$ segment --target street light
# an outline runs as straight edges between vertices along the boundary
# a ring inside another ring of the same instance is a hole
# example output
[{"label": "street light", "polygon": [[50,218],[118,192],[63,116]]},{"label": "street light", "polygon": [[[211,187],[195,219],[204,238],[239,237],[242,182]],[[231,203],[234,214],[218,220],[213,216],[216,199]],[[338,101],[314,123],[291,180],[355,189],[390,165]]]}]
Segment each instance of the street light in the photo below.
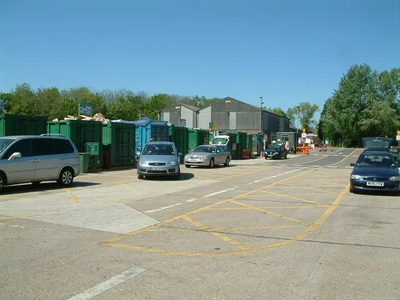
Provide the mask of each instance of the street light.
[{"label": "street light", "polygon": [[264,101],[263,103],[263,98],[261,95],[260,100],[261,104],[260,105],[260,134],[263,134],[263,107]]}]

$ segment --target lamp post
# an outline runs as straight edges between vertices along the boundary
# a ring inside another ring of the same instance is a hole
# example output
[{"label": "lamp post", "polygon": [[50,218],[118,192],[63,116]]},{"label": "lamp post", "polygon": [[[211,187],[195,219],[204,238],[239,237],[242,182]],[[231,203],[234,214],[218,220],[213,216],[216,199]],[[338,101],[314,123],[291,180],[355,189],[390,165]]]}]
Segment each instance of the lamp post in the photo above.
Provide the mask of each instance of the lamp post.
[{"label": "lamp post", "polygon": [[263,106],[264,102],[263,101],[263,97],[260,97],[260,134],[263,134]]}]

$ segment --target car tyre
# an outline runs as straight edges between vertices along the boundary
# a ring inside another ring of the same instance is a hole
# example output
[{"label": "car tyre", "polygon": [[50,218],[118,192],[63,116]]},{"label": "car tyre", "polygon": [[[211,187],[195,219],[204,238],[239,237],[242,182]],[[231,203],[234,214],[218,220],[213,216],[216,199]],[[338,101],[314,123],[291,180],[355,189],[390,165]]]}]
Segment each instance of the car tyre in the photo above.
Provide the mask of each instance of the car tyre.
[{"label": "car tyre", "polygon": [[139,179],[143,179],[144,176],[140,174],[137,174],[137,178]]},{"label": "car tyre", "polygon": [[213,157],[210,161],[209,166],[210,168],[214,168],[215,165]]},{"label": "car tyre", "polygon": [[349,192],[354,194],[358,193],[357,192],[355,188],[350,186]]},{"label": "car tyre", "polygon": [[190,168],[191,166],[187,164],[185,164],[186,169],[187,168]]},{"label": "car tyre", "polygon": [[64,168],[61,172],[58,180],[57,183],[62,186],[70,186],[73,182],[74,175],[72,169],[70,168]]},{"label": "car tyre", "polygon": [[266,155],[265,157],[266,161],[268,157]]},{"label": "car tyre", "polygon": [[1,194],[4,190],[5,184],[5,181],[6,183],[5,178],[3,174],[0,174],[0,192]]},{"label": "car tyre", "polygon": [[228,167],[230,162],[230,161],[229,157],[227,157],[225,162],[224,165],[226,167]]}]

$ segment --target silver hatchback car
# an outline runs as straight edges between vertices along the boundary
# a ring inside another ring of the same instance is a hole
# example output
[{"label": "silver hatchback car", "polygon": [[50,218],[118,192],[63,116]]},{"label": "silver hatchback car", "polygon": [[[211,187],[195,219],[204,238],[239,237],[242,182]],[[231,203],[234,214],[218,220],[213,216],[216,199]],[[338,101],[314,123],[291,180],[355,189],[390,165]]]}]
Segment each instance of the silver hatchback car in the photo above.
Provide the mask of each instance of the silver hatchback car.
[{"label": "silver hatchback car", "polygon": [[138,179],[143,179],[143,177],[158,176],[171,176],[179,179],[180,173],[180,157],[182,154],[177,152],[176,145],[172,142],[150,142],[146,144],[141,153],[137,153],[139,157],[137,168],[137,175]]},{"label": "silver hatchback car", "polygon": [[190,153],[185,156],[184,161],[185,167],[190,168],[188,167],[195,166],[208,166],[212,169],[215,165],[222,164],[228,167],[232,157],[229,151],[226,146],[218,145],[201,145],[196,148]]},{"label": "silver hatchback car", "polygon": [[68,186],[72,184],[73,180],[79,173],[80,164],[78,151],[73,143],[69,139],[61,137],[39,136],[9,136],[0,138],[0,193],[6,185],[31,182],[38,185],[41,181],[50,181],[54,180],[63,186]]}]

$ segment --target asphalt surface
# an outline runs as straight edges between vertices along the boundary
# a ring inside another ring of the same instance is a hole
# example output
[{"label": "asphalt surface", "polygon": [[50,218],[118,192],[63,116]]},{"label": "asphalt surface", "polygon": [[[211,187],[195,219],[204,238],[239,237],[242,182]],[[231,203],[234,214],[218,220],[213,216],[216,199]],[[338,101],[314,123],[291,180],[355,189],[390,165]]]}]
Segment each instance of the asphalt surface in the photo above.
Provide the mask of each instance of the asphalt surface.
[{"label": "asphalt surface", "polygon": [[201,168],[182,168],[181,180],[157,178],[138,181],[135,169],[91,173],[77,177],[74,185],[67,189],[57,187],[55,183],[45,183],[37,188],[27,185],[9,187],[0,198],[0,299],[400,299],[400,197],[395,195],[373,194],[349,194],[348,187],[351,170],[350,163],[356,160],[362,149],[329,148],[326,153],[313,150],[309,155],[291,155],[285,160],[266,160],[262,158],[233,161],[231,167]]}]

